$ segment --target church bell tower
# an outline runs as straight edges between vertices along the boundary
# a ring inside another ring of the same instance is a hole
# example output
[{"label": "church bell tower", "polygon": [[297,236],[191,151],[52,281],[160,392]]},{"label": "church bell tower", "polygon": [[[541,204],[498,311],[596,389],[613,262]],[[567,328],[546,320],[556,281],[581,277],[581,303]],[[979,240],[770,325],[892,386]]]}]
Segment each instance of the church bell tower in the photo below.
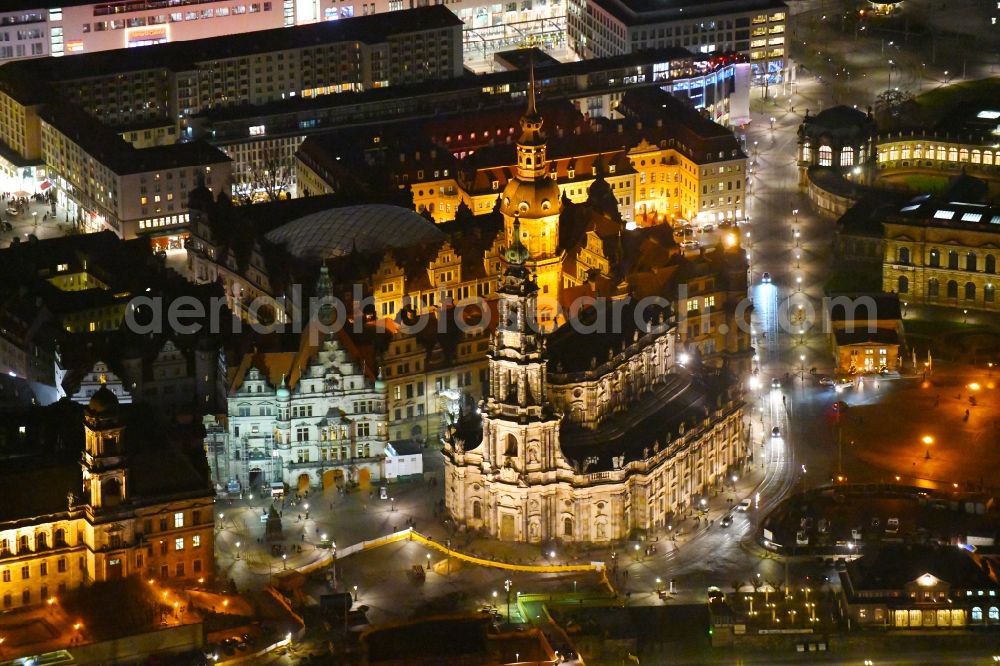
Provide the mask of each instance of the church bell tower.
[{"label": "church bell tower", "polygon": [[128,498],[127,473],[122,442],[124,427],[120,421],[118,398],[103,384],[92,397],[85,409],[84,421],[85,431],[85,450],[82,460],[83,495],[89,510],[95,513],[115,507],[125,502]]},{"label": "church bell tower", "polygon": [[558,438],[559,418],[550,405],[546,392],[547,362],[545,358],[545,340],[537,322],[539,285],[529,270],[531,259],[529,251],[519,239],[520,225],[515,218],[514,226],[515,240],[505,253],[507,267],[500,286],[498,303],[499,319],[489,354],[489,392],[483,422],[483,437],[486,444],[485,462],[505,480],[530,483],[531,473],[554,470],[560,460]]},{"label": "church bell tower", "polygon": [[500,210],[504,218],[506,240],[509,248],[514,249],[516,242],[525,247],[528,253],[525,265],[533,275],[539,292],[536,317],[546,331],[555,325],[563,259],[559,246],[559,217],[563,208],[558,184],[549,171],[550,164],[547,158],[547,140],[542,128],[544,122],[536,107],[536,90],[533,65],[530,75],[527,107],[520,120],[521,132],[517,141],[517,162],[515,174],[507,183],[502,193]]}]

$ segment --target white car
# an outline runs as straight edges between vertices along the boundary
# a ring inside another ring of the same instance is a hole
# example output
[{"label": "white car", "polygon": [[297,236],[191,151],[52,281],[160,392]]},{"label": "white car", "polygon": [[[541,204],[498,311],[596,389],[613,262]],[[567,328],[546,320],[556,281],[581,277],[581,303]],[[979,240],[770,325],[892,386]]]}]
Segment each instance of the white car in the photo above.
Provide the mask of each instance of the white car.
[{"label": "white car", "polygon": [[819,380],[819,384],[823,386],[835,386],[835,381],[828,377],[821,377]]},{"label": "white car", "polygon": [[751,507],[752,503],[749,498],[744,498],[738,505],[738,510],[744,512],[748,511]]},{"label": "white car", "polygon": [[685,240],[680,243],[681,247],[686,248],[695,248],[699,247],[700,243],[698,241],[691,239]]}]

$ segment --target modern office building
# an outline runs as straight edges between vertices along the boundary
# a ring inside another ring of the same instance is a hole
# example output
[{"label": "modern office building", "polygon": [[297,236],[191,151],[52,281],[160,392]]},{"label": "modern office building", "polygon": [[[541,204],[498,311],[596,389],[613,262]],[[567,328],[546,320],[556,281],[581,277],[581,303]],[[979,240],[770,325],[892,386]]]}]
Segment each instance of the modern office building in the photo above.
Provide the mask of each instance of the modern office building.
[{"label": "modern office building", "polygon": [[[126,239],[141,233],[167,237],[167,245],[180,246],[175,230],[187,228],[186,200],[178,194],[190,191],[201,177],[212,191],[229,193],[232,188],[230,161],[221,151],[191,139],[187,118],[208,108],[256,105],[297,97],[307,97],[461,76],[461,22],[443,6],[431,6],[386,17],[370,17],[162,45],[132,52],[108,51],[67,58],[46,58],[9,63],[0,72],[0,164],[8,179],[6,189],[33,192],[55,185],[57,196],[75,222],[86,231],[109,227]],[[264,134],[264,125],[249,128],[250,137]]]},{"label": "modern office building", "polygon": [[745,55],[751,64],[755,82],[779,83],[783,79],[787,53],[786,34],[786,4],[781,0],[719,0],[707,3],[676,0],[665,2],[650,2],[646,0],[569,0],[567,10],[569,46],[582,58],[601,57],[669,46],[686,48],[694,53],[715,54],[734,52]]},{"label": "modern office building", "polygon": [[[445,2],[418,0],[378,0],[358,3],[347,0],[241,0],[235,3],[224,0],[205,0],[195,3],[120,0],[114,1],[70,0],[55,7],[48,4],[7,0],[0,7],[0,63],[23,59],[80,54],[249,33],[386,13]],[[462,21],[464,42],[470,59],[487,60],[496,52],[527,43],[556,48],[565,43],[566,0],[533,0],[517,3],[497,3],[486,0],[457,0],[446,4]]]}]

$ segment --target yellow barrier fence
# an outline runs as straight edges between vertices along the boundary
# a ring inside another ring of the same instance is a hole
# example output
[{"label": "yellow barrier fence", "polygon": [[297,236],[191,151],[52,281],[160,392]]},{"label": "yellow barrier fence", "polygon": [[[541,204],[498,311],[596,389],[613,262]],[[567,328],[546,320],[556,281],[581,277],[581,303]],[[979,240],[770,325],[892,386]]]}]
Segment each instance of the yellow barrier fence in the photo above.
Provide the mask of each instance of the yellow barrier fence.
[{"label": "yellow barrier fence", "polygon": [[[362,544],[360,549],[365,550],[379,547],[404,540],[417,541],[448,556],[477,565],[513,571],[533,573],[559,573],[588,572],[592,571],[603,572],[606,568],[604,562],[592,562],[588,564],[546,565],[525,565],[500,562],[470,555],[447,547],[414,530],[409,528]],[[356,552],[357,548],[352,547],[348,549],[350,553]]]}]

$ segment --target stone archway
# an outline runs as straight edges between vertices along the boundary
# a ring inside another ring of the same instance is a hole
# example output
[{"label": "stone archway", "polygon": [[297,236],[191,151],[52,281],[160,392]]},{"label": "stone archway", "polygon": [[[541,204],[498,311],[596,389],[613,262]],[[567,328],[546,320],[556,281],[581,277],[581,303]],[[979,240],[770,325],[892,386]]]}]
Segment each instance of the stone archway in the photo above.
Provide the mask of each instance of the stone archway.
[{"label": "stone archway", "polygon": [[370,488],[371,478],[371,474],[369,469],[365,468],[360,468],[358,476],[358,483],[360,488],[365,489]]},{"label": "stone archway", "polygon": [[323,472],[322,479],[322,486],[324,490],[332,487],[344,485],[344,474],[342,469],[331,469]]},{"label": "stone archway", "polygon": [[307,473],[303,473],[299,475],[297,482],[297,489],[299,493],[302,493],[309,490],[310,486],[310,478]]}]

